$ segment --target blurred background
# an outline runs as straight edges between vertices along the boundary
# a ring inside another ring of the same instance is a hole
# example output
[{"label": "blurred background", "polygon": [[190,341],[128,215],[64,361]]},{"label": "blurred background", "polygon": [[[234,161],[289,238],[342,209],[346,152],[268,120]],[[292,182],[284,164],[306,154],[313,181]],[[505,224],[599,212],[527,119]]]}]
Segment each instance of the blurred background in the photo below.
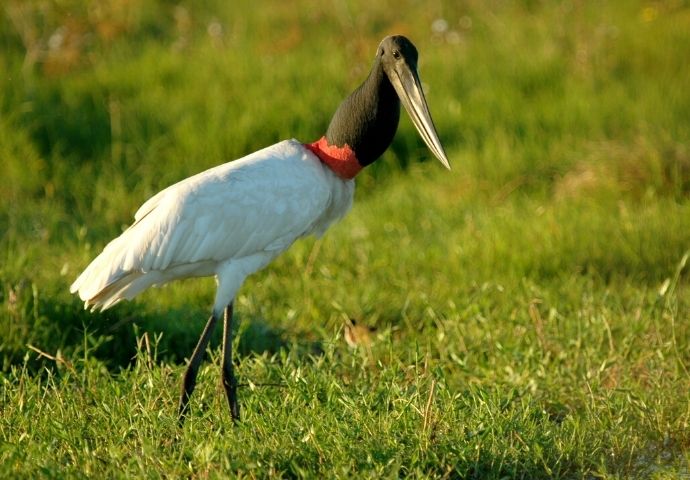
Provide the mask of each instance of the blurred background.
[{"label": "blurred background", "polygon": [[[379,40],[391,33],[407,34],[420,50],[420,71],[433,117],[454,169],[448,177],[433,163],[418,167],[430,155],[406,117],[390,151],[358,178],[357,201],[389,211],[378,192],[387,192],[410,175],[440,177],[436,203],[458,214],[445,220],[445,234],[464,247],[453,251],[458,264],[472,270],[478,279],[523,278],[548,279],[566,266],[569,272],[583,272],[606,286],[622,275],[655,288],[664,283],[690,245],[690,5],[685,1],[383,1],[337,0],[321,2],[110,0],[3,0],[0,14],[0,368],[5,371],[26,360],[35,367],[43,361],[26,346],[71,356],[92,348],[111,366],[126,365],[135,353],[137,328],[165,333],[162,345],[170,359],[178,361],[194,346],[199,325],[184,321],[191,317],[203,323],[214,291],[211,279],[149,295],[102,315],[89,315],[68,292],[69,284],[106,243],[130,223],[136,208],[155,192],[187,176],[289,137],[311,142],[323,134],[338,103],[366,77]],[[283,341],[282,328],[295,328],[309,340],[308,325],[330,305],[325,301],[313,314],[303,312],[304,326],[291,327],[289,315],[270,328],[258,320],[245,332],[247,350],[273,349]],[[273,275],[285,277],[296,265],[301,272],[315,243],[309,241],[262,278],[270,291]],[[260,299],[248,298],[243,307],[257,319],[264,318]],[[326,315],[325,325],[334,329],[339,320]],[[443,284],[463,283],[450,272]],[[529,222],[542,215],[538,229]]]}]

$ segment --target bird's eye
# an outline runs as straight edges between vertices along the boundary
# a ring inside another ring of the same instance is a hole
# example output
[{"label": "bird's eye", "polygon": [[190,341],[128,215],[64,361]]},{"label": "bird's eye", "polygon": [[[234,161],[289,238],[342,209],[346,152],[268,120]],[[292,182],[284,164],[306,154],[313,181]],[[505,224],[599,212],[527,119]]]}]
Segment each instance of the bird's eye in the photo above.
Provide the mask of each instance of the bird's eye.
[{"label": "bird's eye", "polygon": [[392,54],[395,59],[399,59],[400,57],[401,56],[399,51],[397,50],[393,50]]}]

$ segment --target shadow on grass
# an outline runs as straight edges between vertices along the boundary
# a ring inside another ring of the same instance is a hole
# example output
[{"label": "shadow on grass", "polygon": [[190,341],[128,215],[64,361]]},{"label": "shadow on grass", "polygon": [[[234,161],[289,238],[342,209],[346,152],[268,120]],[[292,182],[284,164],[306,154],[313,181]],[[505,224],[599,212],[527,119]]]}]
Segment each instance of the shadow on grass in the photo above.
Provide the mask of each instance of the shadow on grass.
[{"label": "shadow on grass", "polygon": [[[156,339],[156,359],[160,362],[182,364],[190,357],[208,318],[208,313],[196,308],[173,309],[161,314],[148,312],[136,304],[124,303],[111,310],[102,313],[85,311],[77,300],[62,301],[51,295],[38,296],[35,288],[28,287],[4,297],[8,314],[0,318],[0,330],[6,333],[0,338],[0,371],[7,371],[14,365],[26,365],[30,371],[37,372],[44,368],[52,369],[57,359],[77,360],[88,356],[101,360],[107,369],[114,372],[135,362],[140,339],[145,335]],[[319,342],[293,341],[284,330],[271,326],[265,319],[235,314],[233,323],[234,335],[239,335],[234,354],[242,357],[267,353],[271,355],[287,348],[301,356],[318,355],[323,351]],[[219,348],[222,342],[222,322],[218,322],[208,347],[213,350]]]}]

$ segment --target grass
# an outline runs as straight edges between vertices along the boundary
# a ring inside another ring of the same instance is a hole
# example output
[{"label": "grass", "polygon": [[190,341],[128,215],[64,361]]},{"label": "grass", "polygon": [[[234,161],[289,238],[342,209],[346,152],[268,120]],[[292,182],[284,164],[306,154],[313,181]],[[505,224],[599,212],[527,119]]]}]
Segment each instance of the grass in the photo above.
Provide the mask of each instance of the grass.
[{"label": "grass", "polygon": [[[690,249],[690,67],[690,8],[683,2],[624,2],[408,3],[343,1],[314,6],[305,1],[256,8],[255,2],[170,3],[151,0],[87,2],[10,2],[0,9],[0,334],[0,478],[198,477],[676,478],[688,475],[690,404],[690,289],[687,260]],[[144,293],[136,300],[100,314],[88,314],[67,291],[72,280],[109,240],[130,223],[134,211],[148,196],[184,177],[285,138],[314,139],[322,134],[336,105],[366,75],[375,46],[385,34],[405,32],[417,44],[430,107],[454,169],[450,174],[432,161],[407,118],[385,157],[360,175],[354,211],[321,240],[302,240],[265,270],[249,279],[237,298],[237,361],[243,422],[233,428],[219,381],[219,334],[214,337],[184,429],[177,428],[175,412],[181,374],[207,316],[215,290],[212,279],[187,281]],[[347,317],[378,328],[372,346],[350,350],[342,338]]]}]

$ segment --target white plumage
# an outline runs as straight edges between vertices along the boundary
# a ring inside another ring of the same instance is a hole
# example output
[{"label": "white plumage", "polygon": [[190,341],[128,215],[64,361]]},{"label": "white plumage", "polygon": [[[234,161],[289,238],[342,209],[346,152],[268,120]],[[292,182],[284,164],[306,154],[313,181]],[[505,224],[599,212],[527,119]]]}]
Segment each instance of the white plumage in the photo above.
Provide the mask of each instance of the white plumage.
[{"label": "white plumage", "polygon": [[144,203],[136,213],[134,224],[107,245],[71,286],[71,292],[77,292],[87,308],[104,310],[124,299],[130,299],[152,285],[159,285],[181,278],[216,275],[218,286],[212,313],[220,317],[224,309],[231,301],[247,276],[262,268],[299,238],[311,234],[320,235],[351,208],[354,191],[354,181],[340,179],[304,145],[294,139],[278,143],[235,161],[218,166],[188,178],[163,190]]}]

